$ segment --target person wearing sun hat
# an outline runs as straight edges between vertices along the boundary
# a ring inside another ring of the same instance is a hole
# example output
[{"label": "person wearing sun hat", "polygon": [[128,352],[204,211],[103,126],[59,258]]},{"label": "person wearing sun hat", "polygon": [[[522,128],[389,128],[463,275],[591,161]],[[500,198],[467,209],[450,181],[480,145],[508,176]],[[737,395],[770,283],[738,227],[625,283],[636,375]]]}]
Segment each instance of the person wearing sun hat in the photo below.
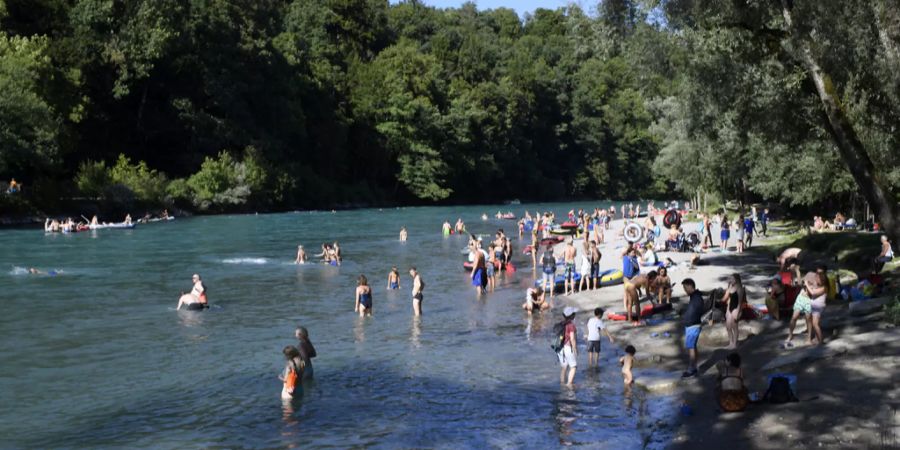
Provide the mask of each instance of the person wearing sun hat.
[{"label": "person wearing sun hat", "polygon": [[[571,307],[567,307],[563,310],[564,322],[564,328],[563,347],[557,353],[561,368],[560,377],[561,384],[572,386],[577,366],[577,350],[576,329],[574,319],[578,309]],[[568,368],[568,377],[566,377],[566,372]]]}]

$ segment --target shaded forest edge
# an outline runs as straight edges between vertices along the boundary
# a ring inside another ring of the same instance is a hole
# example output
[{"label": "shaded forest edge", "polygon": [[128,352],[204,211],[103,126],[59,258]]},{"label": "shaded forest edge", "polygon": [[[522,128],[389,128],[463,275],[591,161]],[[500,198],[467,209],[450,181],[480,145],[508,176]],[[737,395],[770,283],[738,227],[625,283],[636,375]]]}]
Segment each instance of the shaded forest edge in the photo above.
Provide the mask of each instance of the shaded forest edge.
[{"label": "shaded forest edge", "polygon": [[900,153],[895,125],[900,119],[900,11],[887,0],[831,2],[733,2],[722,0],[606,0],[586,10],[573,6],[518,16],[511,9],[478,10],[473,3],[450,9],[431,8],[417,1],[331,0],[188,2],[181,0],[0,0],[0,183],[14,178],[23,185],[17,194],[0,195],[0,217],[129,212],[136,214],[168,208],[193,213],[245,212],[365,206],[496,203],[512,199],[527,201],[693,197],[779,203],[790,209],[831,215],[867,203],[894,240],[899,238]]}]

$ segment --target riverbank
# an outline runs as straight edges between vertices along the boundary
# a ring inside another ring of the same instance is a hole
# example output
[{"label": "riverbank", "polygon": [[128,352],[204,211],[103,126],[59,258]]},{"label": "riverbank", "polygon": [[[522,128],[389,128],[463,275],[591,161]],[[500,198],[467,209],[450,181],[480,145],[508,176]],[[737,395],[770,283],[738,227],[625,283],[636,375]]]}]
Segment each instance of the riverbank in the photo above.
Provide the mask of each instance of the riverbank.
[{"label": "riverbank", "polygon": [[[668,271],[675,285],[673,295],[675,312],[654,317],[638,328],[624,322],[605,321],[620,348],[630,344],[636,346],[635,385],[644,389],[676,396],[691,408],[692,415],[680,415],[675,421],[654,423],[648,426],[674,436],[673,448],[695,448],[699,444],[713,448],[874,447],[897,444],[898,419],[896,411],[900,397],[896,374],[897,370],[900,330],[884,323],[883,305],[888,297],[850,303],[841,300],[828,305],[821,321],[827,344],[821,347],[810,347],[805,344],[805,327],[802,318],[795,331],[797,347],[784,351],[779,346],[787,335],[787,322],[768,320],[741,321],[739,351],[744,363],[745,384],[751,392],[765,393],[769,374],[789,373],[797,376],[798,403],[775,405],[766,403],[754,404],[742,413],[721,413],[715,400],[716,373],[715,364],[729,354],[727,334],[722,323],[704,327],[699,343],[700,376],[683,381],[681,375],[688,361],[683,345],[683,328],[676,312],[686,306],[680,280],[691,277],[704,294],[715,288],[725,288],[729,274],[740,273],[748,292],[748,302],[752,305],[764,305],[766,283],[777,270],[773,256],[788,242],[808,243],[808,238],[796,240],[777,235],[770,238],[757,238],[753,248],[743,254],[714,252],[703,254],[701,267],[689,268],[690,254],[661,252],[661,258],[669,257],[677,264]],[[609,311],[623,311],[622,285],[555,298],[556,304],[574,306],[580,310],[579,318],[587,318],[595,307],[600,306]],[[802,259],[803,270],[812,269],[816,264],[843,265],[846,258],[812,249]],[[606,245],[602,268],[617,268],[620,264],[621,240],[618,245]],[[855,239],[860,237],[836,234],[813,238],[818,242],[833,239]],[[614,223],[613,232],[622,225]]]}]

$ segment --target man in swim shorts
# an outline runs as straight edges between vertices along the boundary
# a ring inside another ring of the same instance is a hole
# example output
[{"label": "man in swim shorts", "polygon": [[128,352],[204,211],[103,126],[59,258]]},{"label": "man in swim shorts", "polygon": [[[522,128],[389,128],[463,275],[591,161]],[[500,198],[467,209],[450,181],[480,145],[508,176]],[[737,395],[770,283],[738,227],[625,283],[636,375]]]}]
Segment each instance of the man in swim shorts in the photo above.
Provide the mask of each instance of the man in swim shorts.
[{"label": "man in swim shorts", "polygon": [[573,244],[573,239],[569,237],[564,253],[565,268],[564,277],[564,287],[565,295],[569,295],[571,286],[571,293],[574,294],[575,288],[574,276],[576,267],[575,263],[576,249]]},{"label": "man in swim shorts", "polygon": [[704,306],[702,295],[696,288],[695,282],[691,278],[687,278],[682,281],[682,286],[685,292],[689,297],[689,302],[687,307],[682,314],[683,322],[685,329],[685,339],[684,344],[689,357],[688,369],[682,374],[683,378],[695,377],[698,371],[697,366],[698,353],[697,355],[697,345],[702,327],[702,318]]},{"label": "man in swim shorts", "polygon": [[422,313],[422,309],[421,305],[423,298],[424,283],[420,275],[415,267],[410,267],[409,273],[413,280],[412,294],[414,315],[419,317]]},{"label": "man in swim shorts", "polygon": [[484,292],[487,281],[485,267],[486,260],[484,254],[481,250],[481,241],[477,241],[475,248],[475,253],[471,272],[472,284],[476,289],[477,294],[480,295]]}]

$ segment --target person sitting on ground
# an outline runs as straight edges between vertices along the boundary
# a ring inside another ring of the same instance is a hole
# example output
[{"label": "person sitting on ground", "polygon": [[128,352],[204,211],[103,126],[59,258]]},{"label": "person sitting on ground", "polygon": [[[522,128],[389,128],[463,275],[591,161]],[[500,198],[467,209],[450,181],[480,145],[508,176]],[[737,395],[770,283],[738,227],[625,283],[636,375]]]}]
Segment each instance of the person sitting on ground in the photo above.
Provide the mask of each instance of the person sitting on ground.
[{"label": "person sitting on ground", "polygon": [[739,353],[730,353],[724,361],[719,361],[716,365],[718,371],[718,375],[716,391],[716,398],[721,409],[725,412],[734,412],[743,411],[749,403],[748,391],[743,382],[743,373],[741,367],[741,359]]},{"label": "person sitting on ground", "polygon": [[317,356],[316,350],[308,336],[308,330],[302,326],[298,326],[295,330],[295,337],[298,341],[298,345],[297,347],[300,356],[304,363],[303,379],[312,379],[314,374],[313,366],[311,360]]},{"label": "person sitting on ground", "polygon": [[626,354],[619,359],[619,362],[622,367],[621,371],[623,376],[623,381],[626,386],[630,386],[634,381],[632,370],[634,360],[634,356],[636,353],[636,348],[632,345],[628,345],[625,349]]},{"label": "person sitting on ground", "polygon": [[669,230],[668,237],[666,243],[666,249],[671,250],[678,250],[680,241],[682,234],[676,224],[672,224]]},{"label": "person sitting on ground", "polygon": [[833,230],[838,231],[843,230],[846,219],[844,215],[840,212],[837,212],[833,220],[832,227]]},{"label": "person sitting on ground", "polygon": [[653,282],[649,292],[657,294],[657,303],[664,304],[671,303],[672,289],[672,282],[670,278],[667,274],[667,268],[661,267],[658,272],[657,276]]},{"label": "person sitting on ground", "polygon": [[16,193],[20,191],[21,186],[13,177],[9,183],[9,188],[8,186],[7,192],[8,194],[12,194]]},{"label": "person sitting on ground", "polygon": [[539,288],[528,288],[526,291],[526,298],[525,302],[521,307],[526,310],[529,315],[534,311],[539,312],[550,309],[550,304],[545,299],[545,294],[543,290]]},{"label": "person sitting on ground", "polygon": [[881,244],[881,250],[878,256],[875,258],[873,270],[874,273],[880,273],[886,263],[892,261],[894,256],[894,253],[892,249],[892,244],[886,235],[882,235],[880,238]]}]

